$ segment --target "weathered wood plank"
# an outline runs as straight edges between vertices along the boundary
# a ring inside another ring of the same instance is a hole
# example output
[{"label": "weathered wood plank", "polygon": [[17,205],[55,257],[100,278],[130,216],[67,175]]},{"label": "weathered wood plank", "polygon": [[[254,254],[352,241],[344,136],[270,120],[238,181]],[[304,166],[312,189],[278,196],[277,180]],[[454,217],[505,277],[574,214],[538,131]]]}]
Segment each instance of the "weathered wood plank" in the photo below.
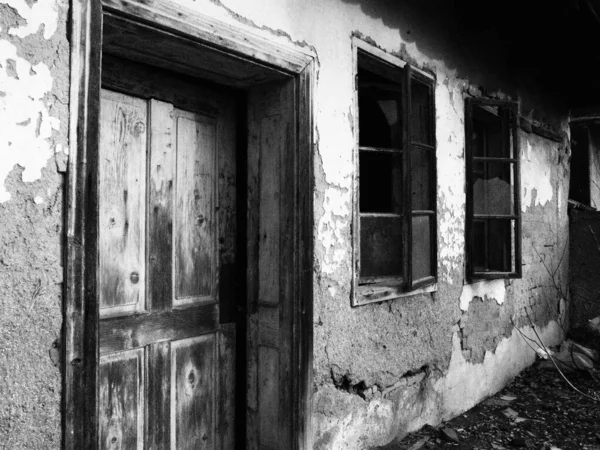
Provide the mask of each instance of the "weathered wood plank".
[{"label": "weathered wood plank", "polygon": [[100,387],[99,440],[98,447],[103,450],[132,449],[143,449],[144,411],[144,402],[143,398],[144,386],[144,379],[143,348],[131,351],[121,352],[111,355],[101,357],[100,366],[99,383]]},{"label": "weathered wood plank", "polygon": [[[234,323],[222,325],[218,335],[219,341],[218,397],[217,402],[219,406],[218,427],[218,433],[219,445],[217,448],[221,450],[235,449],[235,425],[236,413],[235,409],[236,387],[236,327]],[[238,413],[243,414],[243,410]]]},{"label": "weathered wood plank", "polygon": [[271,41],[256,35],[245,34],[242,30],[206,16],[188,8],[171,3],[166,4],[157,0],[103,0],[103,4],[107,9],[146,21],[174,31],[191,39],[202,41],[210,46],[234,55],[243,55],[247,58],[275,67],[290,73],[299,73],[311,59],[311,55],[307,52]]},{"label": "weathered wood plank", "polygon": [[258,385],[257,381],[258,373],[258,294],[259,290],[258,273],[259,246],[260,174],[260,126],[262,98],[264,94],[259,87],[248,91],[248,134],[246,203],[247,239],[246,251],[247,255],[246,298],[247,317],[246,322],[246,356],[247,360],[246,387],[246,400],[247,406],[246,421],[246,447],[251,450],[258,449]]},{"label": "weathered wood plank", "polygon": [[193,112],[214,116],[218,115],[221,108],[221,101],[225,93],[217,87],[207,87],[194,78],[145,64],[124,59],[108,54],[103,54],[102,71],[102,83],[104,88],[133,95],[148,100],[155,99],[172,104],[177,108]]},{"label": "weathered wood plank", "polygon": [[64,333],[65,346],[64,371],[64,449],[76,450],[96,447],[98,440],[98,355],[97,348],[98,318],[99,314],[97,283],[98,250],[97,246],[98,210],[97,168],[98,162],[100,91],[102,17],[101,3],[76,0],[70,3],[69,18],[71,51],[70,55],[69,138],[72,148],[69,156],[66,192],[66,237],[67,252],[66,259]]},{"label": "weathered wood plank", "polygon": [[169,448],[171,439],[170,434],[170,342],[160,342],[146,347],[147,368],[147,386],[146,417],[147,423],[146,448],[149,450],[160,450]]},{"label": "weathered wood plank", "polygon": [[191,303],[204,299],[213,300],[214,293],[215,249],[215,215],[214,211],[216,126],[215,119],[175,109],[177,145],[177,155],[176,206],[174,222],[175,252],[175,305]]},{"label": "weathered wood plank", "polygon": [[293,377],[293,404],[297,404],[296,413],[293,417],[293,434],[295,438],[292,449],[307,450],[314,448],[311,441],[312,434],[311,424],[312,402],[313,332],[313,258],[314,242],[313,235],[314,219],[313,196],[314,187],[313,160],[313,121],[314,107],[313,98],[316,62],[312,61],[307,66],[298,77],[298,149],[298,170],[297,175],[298,203],[295,220],[297,233],[296,250],[299,256],[296,269],[298,277],[292,302],[295,306],[294,333],[293,341],[294,345],[293,367],[299,368]]},{"label": "weathered wood plank", "polygon": [[[175,34],[146,25],[142,25],[108,13],[104,28],[104,48],[107,53],[117,53],[129,59],[142,62],[229,86],[238,87],[244,87],[254,83],[266,82],[270,80],[285,77],[282,73],[267,68],[260,64],[249,64],[244,59],[205,47],[192,39],[182,39]],[[170,54],[170,59],[164,58],[163,54]],[[201,57],[193,57],[193,55],[201,55]]]},{"label": "weathered wood plank", "polygon": [[280,177],[279,192],[281,192],[279,226],[280,233],[279,260],[280,271],[279,294],[281,299],[279,303],[280,314],[279,347],[279,375],[281,385],[279,395],[279,427],[280,439],[290,448],[293,444],[293,436],[292,431],[294,410],[287,409],[287,405],[293,404],[293,385],[294,379],[292,362],[293,358],[294,318],[297,314],[298,303],[294,301],[295,290],[298,276],[297,267],[299,256],[297,249],[297,226],[296,215],[298,210],[297,197],[297,159],[298,155],[297,140],[296,89],[296,80],[291,79],[282,86],[280,99],[281,117],[279,126],[282,134],[282,147],[272,149],[280,152]]},{"label": "weathered wood plank", "polygon": [[138,310],[144,308],[145,286],[145,192],[146,168],[145,164],[147,113],[146,102],[134,97],[103,90],[102,94],[99,173],[99,203],[100,215],[99,238],[99,275],[101,316],[121,314],[127,311]]},{"label": "weathered wood plank", "polygon": [[258,301],[260,305],[277,305],[280,300],[279,288],[280,266],[279,256],[280,250],[280,231],[279,227],[280,215],[280,189],[281,151],[284,146],[284,138],[285,124],[281,123],[281,115],[278,110],[277,114],[262,117],[260,121],[260,156],[261,166],[260,189],[259,236],[260,241],[259,248],[259,294]]},{"label": "weathered wood plank", "polygon": [[217,384],[215,371],[217,362],[216,352],[217,343],[216,334],[209,334],[200,337],[172,342],[171,352],[171,448],[181,450],[214,449],[217,441],[216,428],[216,402]]},{"label": "weathered wood plank", "polygon": [[155,100],[150,100],[150,128],[148,194],[148,284],[147,288],[148,298],[148,310],[155,311],[171,308],[173,295],[172,282],[172,269],[173,181],[175,173],[174,110],[171,104]]},{"label": "weathered wood plank", "polygon": [[218,308],[216,304],[199,305],[193,308],[161,312],[152,314],[140,314],[128,317],[121,317],[102,320],[100,331],[100,352],[105,353],[146,346],[156,342],[177,339],[181,339],[216,330],[218,322]]},{"label": "weathered wood plank", "polygon": [[282,435],[280,427],[282,410],[280,402],[281,398],[280,371],[279,363],[280,361],[280,355],[278,350],[273,348],[263,346],[259,346],[258,353],[258,364],[259,368],[258,379],[258,405],[259,427],[259,448],[266,450],[278,450],[282,448],[286,448],[289,443],[287,440],[282,440]]},{"label": "weathered wood plank", "polygon": [[277,307],[271,307],[259,306],[259,328],[258,341],[259,345],[269,346],[278,350],[281,344],[280,331],[280,309]]}]

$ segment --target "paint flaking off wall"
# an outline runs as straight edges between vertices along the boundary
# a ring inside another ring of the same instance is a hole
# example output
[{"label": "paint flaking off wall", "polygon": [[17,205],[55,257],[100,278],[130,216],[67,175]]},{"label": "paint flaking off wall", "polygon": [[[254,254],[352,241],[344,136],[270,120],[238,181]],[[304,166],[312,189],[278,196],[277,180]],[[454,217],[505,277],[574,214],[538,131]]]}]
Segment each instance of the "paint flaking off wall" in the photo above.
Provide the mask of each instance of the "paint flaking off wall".
[{"label": "paint flaking off wall", "polygon": [[59,7],[57,2],[53,0],[39,0],[29,6],[25,0],[0,0],[0,3],[4,3],[15,10],[21,18],[25,19],[25,24],[19,27],[8,29],[9,34],[20,38],[24,38],[32,34],[36,34],[41,26],[44,25],[44,39],[48,40],[53,36],[57,28]]},{"label": "paint flaking off wall", "polygon": [[463,287],[460,299],[460,307],[462,311],[467,311],[469,307],[469,303],[475,298],[488,299],[493,299],[500,305],[504,303],[506,289],[504,279],[499,280],[483,281],[471,284],[465,285]]},{"label": "paint flaking off wall", "polygon": [[10,196],[4,185],[6,178],[16,164],[24,168],[22,176],[24,182],[32,182],[41,177],[41,171],[53,153],[52,132],[59,129],[60,122],[57,118],[51,117],[44,102],[44,96],[52,90],[53,79],[49,69],[43,62],[32,66],[27,60],[18,56],[16,47],[11,42],[0,40],[0,91],[5,93],[0,99],[0,202],[8,201]]},{"label": "paint flaking off wall", "polygon": [[[542,206],[551,201],[553,197],[553,190],[551,180],[550,166],[544,154],[539,151],[534,151],[528,139],[521,160],[522,188],[522,212],[525,213],[528,207],[532,207],[537,205]],[[536,194],[534,198],[534,190]]]}]

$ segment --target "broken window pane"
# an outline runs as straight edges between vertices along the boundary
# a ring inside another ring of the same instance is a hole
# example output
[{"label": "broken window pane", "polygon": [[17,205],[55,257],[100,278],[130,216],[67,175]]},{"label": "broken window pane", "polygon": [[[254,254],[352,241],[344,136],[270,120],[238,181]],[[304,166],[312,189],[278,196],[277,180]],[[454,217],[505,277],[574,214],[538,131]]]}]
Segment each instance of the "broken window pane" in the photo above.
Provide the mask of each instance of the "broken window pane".
[{"label": "broken window pane", "polygon": [[392,152],[361,151],[359,154],[359,180],[360,212],[395,213],[401,213],[402,186],[401,181],[401,154]]},{"label": "broken window pane", "polygon": [[433,275],[431,265],[431,236],[432,216],[412,216],[412,272],[413,280],[418,280]]},{"label": "broken window pane", "polygon": [[473,184],[472,188],[473,196],[474,214],[499,215],[513,215],[514,211],[513,203],[514,201],[514,195],[513,164],[502,162],[491,162],[473,161],[473,174],[471,178]]},{"label": "broken window pane", "polygon": [[414,78],[411,81],[411,111],[412,115],[410,125],[411,126],[412,140],[414,142],[432,145],[434,140],[432,122],[432,112],[431,108],[432,102],[432,90],[429,85],[422,82]]},{"label": "broken window pane", "polygon": [[402,217],[361,216],[360,221],[360,278],[371,277],[400,276],[403,274],[402,268]]},{"label": "broken window pane", "polygon": [[399,108],[400,100],[400,92],[387,89],[377,86],[372,83],[361,83],[361,88],[359,91],[359,145],[365,147],[394,148],[398,149],[402,147],[402,131],[401,117]]},{"label": "broken window pane", "polygon": [[411,175],[412,207],[412,211],[421,210],[433,210],[434,206],[432,203],[433,196],[431,194],[432,185],[431,168],[431,162],[432,154],[430,150],[414,147],[411,150]]},{"label": "broken window pane", "polygon": [[473,126],[472,141],[473,157],[513,158],[512,145],[512,138],[508,120],[510,111],[499,107],[498,106],[476,106],[473,111]]},{"label": "broken window pane", "polygon": [[470,170],[468,174],[469,228],[471,235],[466,237],[469,244],[469,276],[488,278],[521,277],[520,256],[520,236],[516,232],[520,227],[520,212],[516,205],[516,196],[519,192],[518,177],[519,163],[515,152],[516,139],[515,133],[518,107],[515,103],[481,99],[470,99],[467,104],[472,106],[467,108],[467,129],[471,134],[466,136],[467,154]]},{"label": "broken window pane", "polygon": [[514,226],[514,220],[500,219],[476,219],[474,222],[474,241],[472,257],[472,262],[474,271],[479,272],[513,272],[513,267],[511,256],[513,253],[513,241],[512,237]]}]

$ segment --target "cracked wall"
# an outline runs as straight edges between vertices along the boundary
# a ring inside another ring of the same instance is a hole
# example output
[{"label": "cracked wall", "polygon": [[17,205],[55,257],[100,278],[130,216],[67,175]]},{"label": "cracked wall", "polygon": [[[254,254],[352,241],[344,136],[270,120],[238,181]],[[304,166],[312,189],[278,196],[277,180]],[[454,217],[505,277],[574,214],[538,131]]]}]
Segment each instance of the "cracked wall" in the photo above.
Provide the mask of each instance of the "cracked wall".
[{"label": "cracked wall", "polygon": [[[527,347],[519,332],[533,336],[532,324],[548,344],[559,342],[560,331],[555,323],[564,310],[566,273],[568,259],[566,206],[568,183],[568,146],[521,130],[523,233],[523,279],[466,285],[464,248],[465,212],[464,97],[488,92],[497,98],[520,99],[522,115],[550,124],[556,131],[566,132],[566,111],[542,93],[510,72],[500,50],[464,41],[446,1],[431,9],[427,2],[409,1],[397,2],[392,9],[386,1],[330,0],[176,0],[183,6],[276,41],[311,47],[318,57],[318,76],[315,94],[315,221],[313,433],[314,448],[358,449],[383,444],[404,433],[459,413],[502,387],[509,379],[533,361],[533,351]],[[66,39],[66,0],[0,0],[0,151],[0,227],[3,231],[0,252],[1,324],[2,341],[8,343],[0,349],[0,440],[16,448],[58,447],[60,442],[59,388],[60,380],[55,340],[59,337],[61,309],[62,174],[67,154],[68,46]],[[361,36],[378,47],[436,75],[436,126],[438,181],[438,283],[436,292],[351,308],[353,149],[355,139],[353,103],[354,87],[351,36]]]},{"label": "cracked wall", "polygon": [[66,37],[66,16],[69,3],[65,0],[0,0],[0,412],[0,447],[14,449],[59,448],[61,444],[61,412],[60,339],[62,315],[63,174],[66,162],[68,111],[69,46]]}]

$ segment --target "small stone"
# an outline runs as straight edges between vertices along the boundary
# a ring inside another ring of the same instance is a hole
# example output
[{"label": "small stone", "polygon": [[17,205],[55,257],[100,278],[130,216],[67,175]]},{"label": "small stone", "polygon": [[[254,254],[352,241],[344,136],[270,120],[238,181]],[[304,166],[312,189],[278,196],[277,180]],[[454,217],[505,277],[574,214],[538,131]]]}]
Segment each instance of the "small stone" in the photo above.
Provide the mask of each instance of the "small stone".
[{"label": "small stone", "polygon": [[524,439],[520,437],[514,437],[509,443],[510,446],[513,447],[518,448],[522,448],[527,446],[525,439]]},{"label": "small stone", "polygon": [[507,408],[501,412],[510,419],[514,419],[518,417],[518,412],[517,412],[511,408]]},{"label": "small stone", "polygon": [[42,204],[44,200],[43,199],[41,196],[36,196],[34,199],[34,203],[38,204]]},{"label": "small stone", "polygon": [[444,427],[446,428],[441,429],[441,437],[445,440],[449,442],[459,442],[459,438],[457,432],[453,429],[448,427]]}]

